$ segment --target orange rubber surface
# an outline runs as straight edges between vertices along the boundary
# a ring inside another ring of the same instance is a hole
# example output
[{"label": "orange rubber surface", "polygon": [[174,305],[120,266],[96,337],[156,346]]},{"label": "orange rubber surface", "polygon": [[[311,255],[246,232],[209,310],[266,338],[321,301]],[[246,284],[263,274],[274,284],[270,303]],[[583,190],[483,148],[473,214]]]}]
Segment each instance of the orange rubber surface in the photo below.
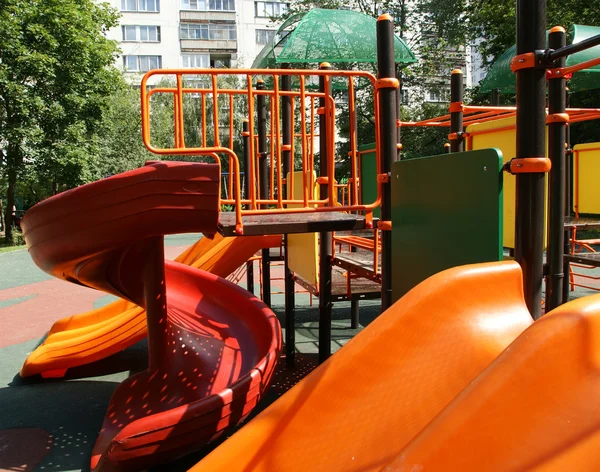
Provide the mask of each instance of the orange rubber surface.
[{"label": "orange rubber surface", "polygon": [[[145,310],[137,305],[126,300],[118,300],[100,308],[59,320],[52,327],[47,337],[39,347],[28,356],[19,374],[24,377],[40,374],[45,378],[63,377],[68,369],[103,359],[127,348],[145,338],[147,334]],[[281,239],[280,235],[224,238],[217,234],[212,238],[202,238],[178,256],[174,261],[210,272],[221,277],[226,277],[259,250],[263,248],[280,246]]]},{"label": "orange rubber surface", "polygon": [[598,471],[600,466],[600,409],[597,404],[600,386],[600,295],[593,295],[573,301],[554,310],[537,321],[512,343],[502,354],[408,445],[394,461],[381,470],[388,472],[423,470],[507,472],[526,471],[571,471],[584,472]]},{"label": "orange rubber surface", "polygon": [[523,299],[521,270],[517,263],[507,262],[458,267],[436,274],[416,287],[373,322],[339,351],[194,467],[192,472],[237,471],[291,472],[296,471],[377,471],[396,457],[409,441],[420,431],[511,343],[531,324],[532,320]]}]

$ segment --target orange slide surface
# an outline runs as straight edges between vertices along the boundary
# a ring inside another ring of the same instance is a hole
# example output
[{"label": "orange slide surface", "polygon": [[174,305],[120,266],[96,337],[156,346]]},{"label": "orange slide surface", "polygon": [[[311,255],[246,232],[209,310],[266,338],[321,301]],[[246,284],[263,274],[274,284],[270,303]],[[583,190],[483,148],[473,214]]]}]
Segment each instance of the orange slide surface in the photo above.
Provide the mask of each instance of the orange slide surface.
[{"label": "orange slide surface", "polygon": [[[118,300],[100,308],[59,320],[52,327],[46,339],[26,360],[19,374],[24,377],[40,374],[46,378],[65,376],[67,369],[86,364],[108,357],[144,339],[147,335],[145,310],[133,303],[126,300]],[[277,247],[281,244],[281,235],[265,236],[235,237],[225,238],[217,234],[212,239],[207,237],[201,238],[178,256],[175,262],[201,269],[221,277],[226,277],[262,248]]]},{"label": "orange slide surface", "polygon": [[307,471],[377,471],[397,456],[404,446],[509,345],[532,321],[523,299],[521,270],[515,262],[461,267],[437,274],[423,282],[381,315],[339,351],[194,467],[193,472],[234,471],[294,472]]},{"label": "orange slide surface", "polygon": [[566,303],[533,323],[523,299],[521,269],[515,261],[458,267],[432,276],[402,298],[337,353],[190,470],[194,472],[234,471],[323,472],[327,471],[362,472],[468,471],[513,472],[534,470],[539,472],[598,471],[600,462],[600,409],[597,402],[600,389],[600,294]]}]

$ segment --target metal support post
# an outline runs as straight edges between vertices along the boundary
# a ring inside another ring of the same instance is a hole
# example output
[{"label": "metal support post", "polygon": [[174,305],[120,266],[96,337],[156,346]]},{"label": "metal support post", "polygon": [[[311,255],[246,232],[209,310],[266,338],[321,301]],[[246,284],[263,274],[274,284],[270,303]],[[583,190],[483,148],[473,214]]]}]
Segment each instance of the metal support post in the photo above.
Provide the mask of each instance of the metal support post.
[{"label": "metal support post", "polygon": [[[320,232],[319,266],[319,363],[324,362],[331,354],[332,288],[332,232]],[[335,156],[329,156],[329,146],[327,129],[329,125],[327,121],[328,117],[324,110],[328,109],[325,97],[319,97],[319,105],[322,111],[319,117],[319,138],[320,160],[320,176],[329,178],[333,186],[334,175],[328,176],[328,161]],[[319,76],[319,91],[327,96],[331,96],[331,82],[329,78]],[[328,199],[328,184],[324,183],[320,185],[320,199]],[[320,70],[330,70],[331,66],[326,62],[320,65]]]},{"label": "metal support post", "polygon": [[451,74],[451,92],[450,127],[450,132],[454,137],[450,140],[451,148],[450,152],[460,152],[464,151],[464,143],[462,138],[463,126],[463,110],[458,108],[463,106],[463,85],[464,79],[463,72],[459,69],[454,69]]},{"label": "metal support post", "polygon": [[359,314],[360,314],[359,305],[359,300],[352,297],[351,302],[351,329],[358,329],[360,325]]},{"label": "metal support post", "polygon": [[[396,111],[395,102],[396,88],[391,83],[395,78],[394,39],[394,27],[392,17],[388,14],[382,14],[377,21],[377,48],[378,80],[383,81],[388,81],[391,85],[383,86],[378,90],[379,100],[379,116],[380,130],[379,134],[381,154],[379,174],[388,176],[388,181],[382,184],[381,221],[386,222],[391,222],[391,185],[389,181],[392,163],[397,157]],[[392,305],[392,248],[391,229],[381,231],[382,254],[381,258],[382,274],[382,312]]]},{"label": "metal support post", "polygon": [[[566,129],[565,113],[566,109],[566,81],[563,77],[559,79],[550,79],[548,85],[548,112],[549,116],[548,133],[548,156],[552,164],[549,174],[548,219],[548,238],[547,253],[548,273],[546,279],[546,313],[562,304],[564,277],[564,251],[565,231],[564,227],[565,209],[565,151]],[[563,27],[554,27],[549,31],[549,49],[558,49],[566,45],[566,34]],[[566,58],[561,57],[554,63],[553,67],[565,67]]]},{"label": "metal support post", "polygon": [[[294,276],[289,267],[288,238],[286,233],[283,240],[284,242],[284,277],[285,281],[284,285],[285,299],[285,342],[286,364],[289,367],[293,367],[295,363],[295,285]],[[282,158],[283,178],[286,180],[289,173],[294,171],[293,156],[287,146],[292,145],[293,133],[293,123],[291,117],[291,97],[283,95],[281,112],[282,116],[282,145],[287,149],[282,152]],[[288,75],[283,75],[281,81],[281,91],[291,91],[291,77]],[[284,183],[282,193],[284,199],[293,193],[293,189],[287,187],[287,183]],[[285,64],[283,68],[288,69],[290,64]]]},{"label": "metal support post", "polygon": [[[525,300],[533,318],[537,320],[541,315],[541,308],[543,277],[544,191],[545,173],[517,173],[516,183],[515,256],[523,271]],[[532,158],[545,156],[545,123],[546,113],[545,106],[546,72],[544,68],[531,68],[517,69],[516,158]],[[546,0],[518,0],[517,5],[517,55],[546,49]]]},{"label": "metal support post", "polygon": [[148,342],[148,365],[149,371],[161,369],[163,361],[167,359],[166,350],[169,341],[166,334],[167,310],[164,258],[164,236],[153,236],[146,241],[146,262],[143,273],[144,283],[144,296],[147,322]]},{"label": "metal support post", "polygon": [[[246,118],[243,122],[243,131],[242,135],[243,147],[243,157],[245,178],[244,183],[244,195],[245,199],[250,199],[250,185],[255,180],[251,178],[250,168],[250,147],[249,122]],[[246,287],[249,292],[254,293],[254,262],[249,260],[246,264],[246,274],[247,280]],[[246,205],[247,209],[251,206],[250,205]]]},{"label": "metal support post", "polygon": [[[257,128],[258,136],[258,163],[260,184],[259,189],[259,196],[261,200],[266,200],[269,196],[269,177],[267,157],[266,134],[267,111],[266,110],[266,98],[264,94],[258,94],[256,99],[258,124]],[[270,261],[270,248],[264,248],[261,252],[262,258],[261,262],[262,266],[262,285],[263,291],[262,296],[264,303],[271,308],[271,284]],[[263,80],[258,80],[256,88],[259,91],[265,90],[265,84]]]}]

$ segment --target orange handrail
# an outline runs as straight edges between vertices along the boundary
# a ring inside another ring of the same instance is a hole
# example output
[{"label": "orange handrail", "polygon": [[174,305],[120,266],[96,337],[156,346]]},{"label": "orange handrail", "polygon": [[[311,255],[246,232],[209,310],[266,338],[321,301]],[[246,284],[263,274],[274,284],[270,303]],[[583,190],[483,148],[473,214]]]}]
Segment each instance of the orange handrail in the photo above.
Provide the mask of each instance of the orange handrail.
[{"label": "orange handrail", "polygon": [[[379,97],[375,75],[362,71],[308,70],[280,69],[264,70],[236,69],[232,70],[202,69],[162,69],[148,72],[142,79],[141,90],[142,118],[142,135],[145,146],[154,154],[197,155],[213,157],[220,165],[222,157],[228,157],[229,172],[224,182],[225,198],[220,198],[220,203],[235,205],[236,229],[240,234],[243,230],[242,216],[257,214],[298,213],[333,211],[353,211],[364,212],[369,219],[372,211],[380,205],[382,181],[378,180],[376,201],[368,204],[359,204],[359,183],[357,159],[357,132],[355,123],[356,109],[353,90],[355,78],[364,78],[371,82],[373,95],[376,136],[377,169],[381,169],[378,118]],[[336,105],[333,96],[324,92],[307,92],[305,78],[312,76],[322,77],[327,87],[334,76],[348,79],[350,123],[349,131],[351,180],[348,186],[348,198],[342,197],[342,205],[336,206],[337,189],[334,184],[335,170]],[[259,199],[257,193],[257,178],[256,147],[255,100],[256,95],[268,96],[271,110],[270,141],[271,170],[270,175],[271,190],[267,199]],[[150,126],[150,98],[157,93],[174,94],[174,146],[170,148],[158,148],[152,144]],[[249,193],[242,198],[240,178],[240,162],[234,151],[235,120],[242,107],[236,107],[236,97],[246,101],[248,109],[245,117],[249,123],[249,142],[251,159],[245,173],[249,183]],[[327,168],[329,177],[327,198],[314,199],[308,180],[314,167],[314,138],[324,132],[330,157]],[[186,93],[198,94],[202,103],[202,133],[201,146],[188,146],[185,140],[184,118],[185,112],[184,97]],[[289,187],[293,186],[297,137],[301,140],[300,148],[302,167],[303,191],[301,197],[283,195],[282,151],[290,151],[291,161]],[[290,96],[291,110],[292,143],[283,149],[281,142],[281,113],[280,98]],[[225,99],[228,104],[228,122],[229,139],[220,136],[219,115],[219,99]],[[148,90],[148,79],[160,75],[176,76],[176,87],[166,86]],[[237,76],[246,80],[246,86],[239,89],[218,87],[219,76]],[[326,117],[326,127],[315,134],[315,107],[317,99],[324,99],[323,111]],[[284,75],[300,77],[300,84],[295,90],[287,91],[280,90],[279,78]],[[210,77],[210,87],[189,86],[184,81],[186,75]],[[258,90],[253,87],[253,80],[258,76],[273,77],[273,89]],[[209,96],[212,101],[211,120],[215,131],[211,147],[207,139],[207,100]],[[300,133],[294,132],[296,120],[301,128]],[[310,106],[310,119],[307,118],[306,106]],[[284,208],[292,204],[294,208]]]}]

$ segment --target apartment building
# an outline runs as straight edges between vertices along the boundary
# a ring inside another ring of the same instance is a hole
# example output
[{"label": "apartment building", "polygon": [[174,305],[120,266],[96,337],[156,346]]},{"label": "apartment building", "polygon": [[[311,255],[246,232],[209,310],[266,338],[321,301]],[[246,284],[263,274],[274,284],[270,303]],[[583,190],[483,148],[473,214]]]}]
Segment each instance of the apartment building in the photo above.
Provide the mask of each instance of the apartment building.
[{"label": "apartment building", "polygon": [[255,57],[275,32],[278,27],[269,19],[285,12],[287,8],[286,2],[255,0],[111,0],[112,6],[118,9],[122,15],[119,26],[110,30],[108,36],[120,43],[122,53],[118,63],[126,72],[132,83],[139,83],[143,74],[149,70],[157,68],[228,67],[250,67]]}]

